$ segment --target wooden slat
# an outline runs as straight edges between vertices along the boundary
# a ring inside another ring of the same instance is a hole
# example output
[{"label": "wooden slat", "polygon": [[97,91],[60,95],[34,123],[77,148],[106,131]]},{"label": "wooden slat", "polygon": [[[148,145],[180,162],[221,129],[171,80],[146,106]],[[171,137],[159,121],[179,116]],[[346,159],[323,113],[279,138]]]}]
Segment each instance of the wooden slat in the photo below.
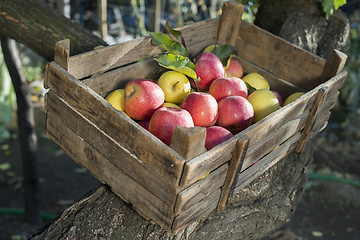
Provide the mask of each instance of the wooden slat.
[{"label": "wooden slat", "polygon": [[338,74],[343,71],[347,59],[347,55],[338,50],[334,49],[332,53],[330,55],[327,61],[322,74],[322,79],[324,83],[326,81]]},{"label": "wooden slat", "polygon": [[209,214],[216,208],[221,191],[220,189],[219,189],[214,192],[205,198],[200,202],[194,205],[194,206],[183,212],[174,219],[174,222],[172,228],[173,233],[176,234],[180,231],[184,229],[192,223]]},{"label": "wooden slat", "polygon": [[172,149],[163,143],[153,135],[146,131],[123,113],[115,110],[107,101],[74,77],[53,62],[49,66],[46,80],[49,86],[55,93],[86,118],[116,141],[122,146],[129,151],[129,154],[133,154],[146,165],[176,186],[180,179],[183,167],[184,159]]},{"label": "wooden slat", "polygon": [[178,196],[176,203],[175,211],[175,215],[177,215],[184,211],[185,211],[209,195],[224,184],[225,177],[227,172],[229,168],[228,164],[224,164],[224,165],[215,170],[205,177],[199,180],[187,188],[181,191]]},{"label": "wooden slat", "polygon": [[201,154],[206,151],[205,146],[206,132],[206,128],[200,127],[187,128],[179,126],[177,126],[174,130],[170,146],[172,148],[182,156],[185,160],[189,160]]},{"label": "wooden slat", "polygon": [[231,193],[231,189],[239,171],[241,169],[242,163],[247,152],[249,141],[249,139],[245,139],[244,141],[239,141],[237,142],[235,152],[230,163],[229,169],[226,175],[225,183],[224,184],[221,191],[221,194],[218,205],[218,209],[219,211],[224,209]]},{"label": "wooden slat", "polygon": [[59,65],[60,66],[66,70],[68,70],[69,65],[70,47],[70,41],[69,39],[65,39],[65,40],[60,41],[55,44],[54,61],[58,63]]},{"label": "wooden slat", "polygon": [[302,132],[301,138],[300,138],[297,146],[295,150],[296,153],[300,153],[305,146],[309,136],[308,136],[314,124],[316,117],[317,117],[319,108],[323,102],[324,99],[326,95],[328,88],[323,87],[319,89],[316,95],[316,97],[308,119]]},{"label": "wooden slat", "polygon": [[310,109],[315,99],[316,92],[323,87],[328,87],[330,92],[335,90],[337,91],[341,86],[347,74],[346,72],[342,72],[323,84],[308,92],[295,101],[278,110],[255,124],[252,125],[225,142],[217,146],[204,154],[189,161],[185,164],[182,178],[180,184],[184,187],[191,185],[194,182],[201,176],[205,175],[231,159],[237,140],[245,136],[249,137],[250,142],[249,144],[249,148],[266,136],[267,136],[276,129],[280,129],[285,123],[294,119],[305,111]]},{"label": "wooden slat", "polygon": [[173,207],[175,203],[177,192],[176,187],[145,165],[138,159],[109,136],[98,128],[60,98],[58,97],[50,90],[46,96],[46,104],[49,114],[51,114],[56,121],[60,122],[66,126],[90,145],[117,167],[153,194],[170,207]]},{"label": "wooden slat", "polygon": [[160,71],[160,67],[156,61],[152,59],[148,59],[143,61],[131,64],[124,67],[115,69],[111,71],[98,75],[88,78],[82,81],[86,85],[94,90],[98,95],[105,97],[109,92],[118,88],[124,88],[127,82],[133,79],[142,78],[147,78],[152,73],[156,71]]},{"label": "wooden slat", "polygon": [[250,183],[258,177],[268,169],[294,150],[296,146],[296,144],[300,137],[300,132],[289,139],[289,140],[282,144],[251,167],[247,169],[239,175],[236,185],[234,193],[236,193],[244,187]]},{"label": "wooden slat", "polygon": [[239,30],[239,27],[242,21],[241,19],[244,8],[245,7],[241,4],[232,2],[224,2],[222,9],[222,13],[219,24],[217,36],[217,44],[221,45],[224,44],[229,44],[233,46],[235,46]]},{"label": "wooden slat", "polygon": [[291,120],[287,122],[282,126],[278,129],[274,127],[271,132],[267,135],[262,137],[259,141],[252,145],[248,150],[240,171],[241,172],[243,171],[263,157],[265,155],[272,151],[273,149],[304,128],[306,122],[309,116],[310,112],[309,110],[305,110],[302,114]]},{"label": "wooden slat", "polygon": [[84,141],[80,137],[58,121],[50,114],[47,115],[46,130],[46,134],[54,140],[57,144],[61,146],[70,157],[86,168],[92,170],[92,174],[98,178],[102,182],[111,186],[113,192],[119,196],[124,200],[131,203],[135,210],[145,218],[153,220],[166,230],[170,228],[173,218],[173,211],[169,207],[127,175],[115,165],[110,162],[102,155]]},{"label": "wooden slat", "polygon": [[326,62],[325,60],[298,47],[252,24],[243,21],[240,28],[236,46],[239,56],[278,76],[279,78],[287,80],[294,85],[307,91],[314,88],[321,83],[322,73]]}]

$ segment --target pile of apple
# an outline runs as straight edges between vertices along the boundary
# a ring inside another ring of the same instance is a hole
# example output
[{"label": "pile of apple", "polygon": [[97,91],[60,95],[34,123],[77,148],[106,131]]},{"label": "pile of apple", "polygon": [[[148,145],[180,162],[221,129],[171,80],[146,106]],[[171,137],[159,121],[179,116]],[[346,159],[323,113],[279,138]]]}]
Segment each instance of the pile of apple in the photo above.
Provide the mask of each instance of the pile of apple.
[{"label": "pile of apple", "polygon": [[[173,132],[176,126],[191,127],[197,126],[206,128],[206,137],[205,148],[208,150],[221,143],[280,108],[283,104],[282,97],[278,92],[271,90],[268,81],[258,73],[249,73],[243,77],[243,69],[236,57],[232,56],[225,67],[216,55],[210,52],[203,52],[198,56],[194,66],[197,79],[192,79],[180,71],[168,70],[160,75],[158,79],[134,79],[128,82],[124,89],[118,89],[110,93],[106,98],[114,108],[123,112],[166,144],[170,145]],[[289,103],[295,97],[293,96],[286,100],[285,104]]]}]

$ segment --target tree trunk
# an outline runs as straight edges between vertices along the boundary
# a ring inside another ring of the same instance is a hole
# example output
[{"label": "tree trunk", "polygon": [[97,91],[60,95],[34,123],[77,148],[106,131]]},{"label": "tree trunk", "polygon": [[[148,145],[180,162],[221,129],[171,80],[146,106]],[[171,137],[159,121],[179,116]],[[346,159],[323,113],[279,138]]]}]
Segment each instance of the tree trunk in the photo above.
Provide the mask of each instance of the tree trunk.
[{"label": "tree trunk", "polygon": [[175,236],[140,216],[126,203],[112,193],[109,187],[103,185],[64,211],[61,216],[32,236],[31,240],[60,239],[210,239],[214,240],[233,239],[260,239],[281,227],[293,214],[301,198],[307,178],[307,170],[312,159],[312,140],[310,140],[305,150],[298,155],[293,153],[283,159],[239,192],[234,194],[229,205],[221,212],[214,211],[206,220],[196,222]]},{"label": "tree trunk", "polygon": [[1,0],[0,9],[0,35],[9,37],[25,45],[44,58],[48,61],[52,61],[54,56],[54,47],[57,42],[64,39],[69,38],[72,44],[71,55],[77,54],[91,50],[100,45],[107,45],[102,39],[96,36],[86,29],[57,12],[41,0]]},{"label": "tree trunk", "polygon": [[4,55],[4,58],[15,90],[17,101],[17,119],[19,130],[19,136],[22,160],[22,168],[24,180],[24,186],[25,192],[24,197],[26,220],[30,223],[40,223],[40,196],[37,157],[37,139],[34,126],[34,112],[30,96],[30,92],[24,75],[22,69],[22,63],[17,51],[16,42],[13,40],[5,37],[1,37],[1,44]]}]

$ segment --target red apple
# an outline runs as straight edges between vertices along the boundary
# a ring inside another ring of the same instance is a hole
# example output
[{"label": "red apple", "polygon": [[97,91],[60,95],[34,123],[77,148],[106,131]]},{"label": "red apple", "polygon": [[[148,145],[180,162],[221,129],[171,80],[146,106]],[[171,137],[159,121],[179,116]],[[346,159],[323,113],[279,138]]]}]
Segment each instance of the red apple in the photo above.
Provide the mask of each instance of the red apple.
[{"label": "red apple", "polygon": [[143,121],[139,121],[138,124],[142,127],[147,130],[149,130],[149,125],[150,121],[148,120],[141,120]]},{"label": "red apple", "polygon": [[242,65],[241,65],[238,57],[236,56],[231,56],[228,60],[226,68],[225,66],[225,71],[227,75],[227,77],[236,77],[241,78],[243,75],[243,70]]},{"label": "red apple", "polygon": [[225,70],[222,63],[218,57],[214,54],[212,53],[206,52],[201,54],[199,58],[195,64],[195,71],[197,75],[198,78],[200,78],[200,81],[195,83],[192,79],[191,83],[192,87],[199,90],[200,91],[207,91],[209,88],[211,83],[216,79],[221,77],[225,77]]},{"label": "red apple", "polygon": [[228,130],[220,126],[212,126],[207,128],[206,129],[206,134],[205,147],[208,151],[209,150],[219,144],[233,137],[233,134]]},{"label": "red apple", "polygon": [[213,81],[209,89],[209,94],[211,94],[218,102],[225,97],[230,96],[241,96],[245,98],[246,98],[248,94],[248,90],[246,85],[244,81],[239,78],[235,77],[232,77],[228,78],[219,78]]},{"label": "red apple", "polygon": [[214,97],[207,93],[201,92],[193,92],[186,97],[182,105],[182,109],[187,110],[191,115],[193,119],[195,126],[208,127],[214,125],[217,119],[218,113],[218,105]]},{"label": "red apple", "polygon": [[125,112],[132,118],[136,120],[148,120],[155,111],[163,105],[165,96],[163,91],[156,83],[149,79],[134,79],[127,83],[125,87]]},{"label": "red apple", "polygon": [[227,129],[234,134],[238,133],[251,125],[254,114],[253,108],[249,101],[245,98],[240,96],[230,96],[226,97],[219,101],[218,105],[219,107],[219,113],[218,117],[217,124]]},{"label": "red apple", "polygon": [[176,126],[189,127],[187,128],[194,127],[194,124],[190,113],[183,109],[179,109],[170,107],[162,107],[155,111],[151,118],[149,126],[149,131],[163,142],[168,145],[170,145],[173,132]]},{"label": "red apple", "polygon": [[277,98],[279,102],[279,105],[282,106],[283,106],[283,99],[281,95],[278,91],[272,90],[271,90],[275,95]]}]

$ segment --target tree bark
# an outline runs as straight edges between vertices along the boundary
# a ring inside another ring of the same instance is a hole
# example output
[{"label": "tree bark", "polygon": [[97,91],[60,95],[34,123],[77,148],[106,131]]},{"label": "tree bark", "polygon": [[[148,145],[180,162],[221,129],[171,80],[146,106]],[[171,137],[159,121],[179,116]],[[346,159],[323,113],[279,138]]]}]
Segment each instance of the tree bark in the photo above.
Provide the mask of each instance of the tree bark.
[{"label": "tree bark", "polygon": [[19,130],[19,136],[22,160],[22,168],[24,180],[24,186],[25,192],[24,197],[26,220],[30,223],[40,223],[40,195],[38,171],[37,156],[37,139],[34,126],[34,112],[30,96],[30,92],[27,85],[26,79],[22,70],[22,63],[17,51],[16,42],[13,40],[5,37],[1,37],[1,44],[4,55],[4,58],[15,90],[17,102],[17,119]]},{"label": "tree bark", "polygon": [[31,237],[32,240],[59,239],[181,239],[210,239],[214,240],[233,239],[260,239],[281,227],[294,213],[295,209],[301,198],[307,178],[307,171],[313,155],[312,139],[303,152],[298,155],[291,154],[283,159],[242,190],[234,194],[229,205],[221,212],[214,211],[207,219],[196,222],[175,236],[140,216],[126,203],[112,193],[109,187],[103,185],[67,209],[56,219]]},{"label": "tree bark", "polygon": [[54,54],[54,45],[59,41],[68,38],[71,40],[71,55],[77,54],[91,50],[100,45],[107,45],[103,40],[84,28],[80,25],[70,20],[54,10],[47,4],[41,0],[1,0],[0,9],[0,35],[9,37],[25,45],[44,58],[48,61],[52,61]]}]

